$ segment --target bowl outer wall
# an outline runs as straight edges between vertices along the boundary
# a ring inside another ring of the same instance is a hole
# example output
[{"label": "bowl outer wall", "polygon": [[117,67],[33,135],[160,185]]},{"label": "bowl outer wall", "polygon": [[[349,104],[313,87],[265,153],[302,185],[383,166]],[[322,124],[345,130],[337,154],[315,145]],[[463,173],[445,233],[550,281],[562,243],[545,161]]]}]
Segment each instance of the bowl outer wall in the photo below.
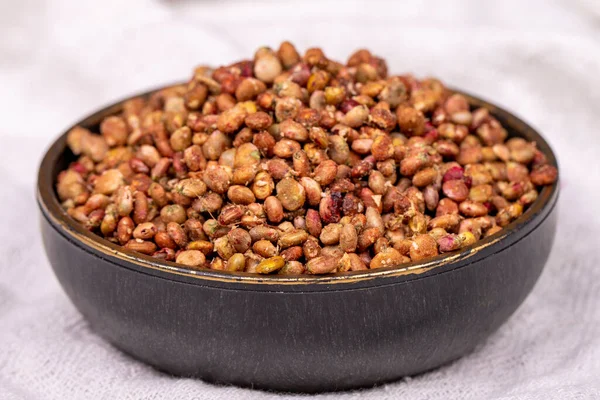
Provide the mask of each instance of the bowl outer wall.
[{"label": "bowl outer wall", "polygon": [[122,267],[99,257],[66,238],[42,216],[42,232],[47,253],[56,275],[68,296],[97,332],[121,350],[164,371],[178,375],[199,377],[208,381],[275,390],[309,392],[330,391],[370,386],[429,370],[468,353],[501,325],[523,301],[540,275],[551,247],[556,221],[556,209],[532,232],[508,248],[461,268],[417,279],[364,288],[299,292],[250,291],[211,287],[162,278]]}]

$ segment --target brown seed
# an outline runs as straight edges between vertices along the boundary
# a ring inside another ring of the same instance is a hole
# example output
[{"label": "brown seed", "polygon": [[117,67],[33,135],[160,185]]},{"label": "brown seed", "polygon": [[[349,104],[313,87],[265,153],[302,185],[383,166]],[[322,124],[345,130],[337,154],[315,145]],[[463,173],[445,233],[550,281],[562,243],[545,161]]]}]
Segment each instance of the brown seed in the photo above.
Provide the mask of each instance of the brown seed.
[{"label": "brown seed", "polygon": [[183,229],[178,223],[174,222],[169,222],[166,227],[166,231],[170,237],[179,247],[184,248],[186,247],[188,241],[186,233]]},{"label": "brown seed", "polygon": [[338,263],[338,271],[340,272],[353,271],[366,270],[367,268],[365,264],[357,254],[353,253],[346,253],[341,258]]},{"label": "brown seed", "polygon": [[314,206],[318,205],[321,201],[322,196],[322,191],[321,187],[314,179],[307,177],[302,177],[299,182],[303,187],[305,191],[307,200],[310,205]]},{"label": "brown seed", "polygon": [[225,270],[226,265],[224,261],[219,257],[214,257],[210,264],[210,269],[217,270]]},{"label": "brown seed", "polygon": [[371,153],[377,161],[382,161],[391,158],[394,154],[394,149],[391,137],[385,134],[382,134],[375,137],[371,149]]},{"label": "brown seed", "polygon": [[235,249],[229,241],[228,236],[223,236],[214,240],[214,249],[223,260],[226,261],[232,256],[236,253]]},{"label": "brown seed", "polygon": [[501,126],[499,122],[491,118],[488,122],[484,122],[482,125],[477,128],[476,133],[481,139],[485,145],[492,146],[495,144],[500,144],[507,138],[507,133],[505,129]]},{"label": "brown seed", "polygon": [[133,219],[136,224],[140,224],[148,220],[149,211],[148,200],[143,192],[138,191],[134,195],[134,202]]},{"label": "brown seed", "polygon": [[[371,111],[370,119],[373,124],[383,130],[388,132],[394,129],[396,125],[397,121],[397,116],[387,109],[374,107]],[[383,104],[382,102],[377,105]]]},{"label": "brown seed", "polygon": [[257,79],[251,78],[244,78],[237,87],[235,91],[235,95],[238,101],[246,101],[251,100],[255,98],[266,90],[266,85],[261,81]]},{"label": "brown seed", "polygon": [[322,226],[321,219],[318,212],[313,209],[308,209],[305,218],[306,228],[309,233],[313,236],[318,237],[320,236],[322,230]]},{"label": "brown seed", "polygon": [[252,203],[255,201],[255,197],[252,191],[248,187],[238,185],[234,185],[229,187],[227,194],[228,198],[230,199],[232,203],[236,204],[240,204],[247,205]]},{"label": "brown seed", "polygon": [[444,182],[442,189],[444,194],[449,198],[457,202],[461,202],[467,199],[469,194],[469,190],[464,181],[459,179],[451,180]]},{"label": "brown seed", "polygon": [[433,167],[429,167],[422,170],[418,172],[413,176],[412,183],[419,188],[427,186],[433,184],[436,180],[439,174],[437,170]]},{"label": "brown seed", "polygon": [[[206,237],[202,225],[202,221],[197,219],[191,218],[185,221],[184,225],[184,229],[189,238],[193,241],[206,240]],[[162,216],[161,221],[162,223]],[[166,223],[165,226],[166,228]]]},{"label": "brown seed", "polygon": [[353,141],[351,146],[352,150],[359,154],[363,155],[368,154],[372,151],[371,150],[373,144],[373,140],[371,139],[358,139]]},{"label": "brown seed", "polygon": [[314,171],[314,179],[320,186],[324,186],[328,185],[333,182],[336,176],[337,172],[337,168],[338,166],[336,162],[332,160],[327,160],[317,166]]},{"label": "brown seed", "polygon": [[412,261],[418,261],[430,257],[434,256],[438,254],[438,250],[436,241],[430,235],[422,234],[415,237],[411,245],[410,250],[410,257]]},{"label": "brown seed", "polygon": [[207,255],[213,252],[213,243],[210,242],[205,240],[194,240],[196,241],[189,242],[186,247],[187,250],[198,250],[202,252],[203,254]]},{"label": "brown seed", "polygon": [[493,194],[493,189],[491,185],[487,184],[480,185],[474,186],[469,190],[469,198],[470,200],[482,203],[490,200],[490,199]]},{"label": "brown seed", "polygon": [[477,239],[475,237],[472,233],[468,232],[464,232],[459,234],[459,238],[462,242],[461,247],[466,247],[471,245],[475,243]]},{"label": "brown seed", "polygon": [[408,226],[412,234],[426,233],[427,230],[428,220],[424,215],[420,213],[416,213],[415,215],[411,217],[409,221]]},{"label": "brown seed", "polygon": [[414,108],[410,107],[403,106],[399,106],[396,111],[398,124],[402,132],[410,136],[420,136],[424,133],[425,120],[423,114],[419,111]]},{"label": "brown seed", "polygon": [[321,233],[319,237],[321,241],[324,245],[334,245],[339,243],[341,231],[342,231],[342,225],[338,223],[332,223],[327,225],[323,228]]},{"label": "brown seed", "polygon": [[526,180],[529,176],[529,171],[526,166],[515,162],[508,162],[506,165],[506,169],[507,177],[510,182],[520,182]]},{"label": "brown seed", "polygon": [[290,139],[295,141],[302,142],[306,141],[308,138],[308,131],[300,124],[290,119],[287,119],[279,124],[280,133],[282,137]]},{"label": "brown seed", "polygon": [[218,130],[226,134],[232,133],[238,130],[242,127],[245,118],[248,114],[244,107],[238,105],[222,112],[219,116],[217,122],[217,126]]},{"label": "brown seed", "polygon": [[293,246],[281,251],[280,255],[286,260],[286,262],[299,260],[303,255],[303,251],[301,246]]},{"label": "brown seed", "polygon": [[321,200],[319,206],[319,214],[323,222],[328,223],[334,223],[339,221],[341,217],[341,207],[343,203],[342,196],[340,192],[328,192]]},{"label": "brown seed", "polygon": [[248,231],[240,228],[233,228],[227,235],[229,242],[234,248],[238,253],[244,253],[250,248],[252,241],[251,237]]},{"label": "brown seed", "polygon": [[498,182],[497,185],[500,190],[503,197],[510,201],[518,199],[526,190],[525,185],[521,182],[514,182],[506,184],[505,182]]},{"label": "brown seed", "polygon": [[266,258],[272,257],[278,254],[278,250],[270,241],[266,240],[259,240],[252,245],[252,249],[254,253],[258,254]]},{"label": "brown seed", "polygon": [[378,238],[381,237],[381,231],[377,228],[368,228],[359,234],[358,239],[357,250],[361,252],[365,251],[372,245],[373,245]]},{"label": "brown seed", "polygon": [[227,192],[231,181],[231,177],[225,168],[218,166],[209,166],[205,171],[203,175],[203,180],[207,187],[216,193],[222,194]]},{"label": "brown seed", "polygon": [[253,134],[251,129],[247,128],[244,128],[238,132],[235,137],[232,144],[233,144],[234,148],[238,148],[240,146],[245,143],[250,143],[252,140],[254,135]]},{"label": "brown seed", "polygon": [[306,193],[303,186],[294,179],[292,178],[285,178],[276,184],[277,198],[285,209],[291,211],[297,210],[304,205],[306,198]]},{"label": "brown seed", "polygon": [[434,186],[429,185],[423,189],[423,195],[425,203],[427,210],[431,211],[436,210],[437,207],[439,202],[439,194],[437,190],[432,187]]},{"label": "brown seed", "polygon": [[180,224],[184,223],[187,217],[185,210],[182,206],[177,204],[172,204],[174,205],[169,205],[162,208],[160,214],[162,220],[166,223],[174,222]]},{"label": "brown seed", "polygon": [[458,214],[458,206],[456,202],[448,198],[444,198],[440,200],[436,209],[436,216],[440,216],[448,214]]},{"label": "brown seed", "polygon": [[125,244],[125,248],[134,251],[149,255],[153,254],[156,250],[156,246],[155,243],[138,239],[132,239]]},{"label": "brown seed", "polygon": [[262,130],[266,130],[268,128],[272,125],[273,121],[269,114],[264,112],[260,111],[249,115],[245,118],[245,124],[250,128],[258,131]]},{"label": "brown seed", "polygon": [[259,58],[255,59],[254,64],[254,74],[257,78],[266,83],[272,83],[275,79],[282,71],[282,66],[280,61],[275,55],[271,54],[264,54]]},{"label": "brown seed", "polygon": [[231,146],[231,141],[228,136],[227,136],[219,130],[215,130],[202,145],[202,149],[204,157],[209,160],[218,160],[222,153]]},{"label": "brown seed", "polygon": [[257,166],[244,166],[246,167],[237,168],[233,170],[232,183],[238,185],[246,185],[253,181],[256,176],[257,170]]},{"label": "brown seed", "polygon": [[264,239],[268,240],[272,242],[277,242],[279,239],[279,232],[275,229],[267,226],[261,225],[250,229],[249,233],[253,242]]},{"label": "brown seed", "polygon": [[194,198],[199,197],[205,194],[207,189],[206,184],[202,180],[194,178],[184,179],[178,182],[175,187],[175,191],[187,197]]},{"label": "brown seed", "polygon": [[292,230],[294,231],[287,232],[281,235],[278,243],[281,248],[289,248],[287,247],[302,245],[308,238],[308,232],[301,230]]},{"label": "brown seed", "polygon": [[243,206],[237,205],[227,205],[222,208],[218,218],[218,222],[222,225],[229,225],[234,224],[239,221],[244,214],[244,210]]},{"label": "brown seed", "polygon": [[286,233],[295,231],[296,229],[293,224],[289,221],[284,221],[278,225],[278,229],[283,233]]},{"label": "brown seed", "polygon": [[302,247],[304,256],[307,260],[317,257],[320,255],[321,249],[319,242],[316,238],[311,236],[304,243]]},{"label": "brown seed", "polygon": [[469,200],[465,200],[459,204],[459,211],[464,215],[468,217],[478,217],[486,215],[488,211],[487,207],[483,204],[475,201]]},{"label": "brown seed", "polygon": [[285,138],[284,138],[275,143],[272,150],[274,154],[278,157],[285,158],[290,158],[297,152],[301,150],[301,146],[297,141]]},{"label": "brown seed", "polygon": [[238,168],[250,166],[257,166],[260,162],[261,156],[258,147],[251,143],[245,143],[240,146],[236,149],[233,165],[234,168]]},{"label": "brown seed", "polygon": [[206,260],[205,256],[201,251],[197,250],[186,250],[179,253],[176,258],[176,263],[181,264],[192,267],[199,267],[204,266]]},{"label": "brown seed", "polygon": [[267,171],[274,180],[280,180],[284,178],[290,171],[289,164],[285,160],[277,158],[273,158],[266,163]]},{"label": "brown seed", "polygon": [[60,173],[57,186],[57,192],[61,200],[74,199],[86,193],[86,189],[83,178],[79,173],[70,169]]},{"label": "brown seed", "polygon": [[82,141],[83,137],[91,134],[88,130],[80,126],[76,126],[68,132],[66,141],[68,146],[75,155],[78,155],[82,153]]},{"label": "brown seed", "polygon": [[264,206],[265,212],[269,221],[276,223],[280,222],[283,218],[284,215],[282,203],[278,198],[273,196],[270,196],[265,199]]},{"label": "brown seed", "polygon": [[262,171],[257,173],[254,179],[252,186],[252,191],[257,199],[263,200],[270,196],[274,188],[274,184],[273,180],[271,176],[268,172]]},{"label": "brown seed", "polygon": [[301,216],[297,216],[296,218],[295,216],[293,223],[295,228],[298,229],[302,230],[306,230],[306,226],[305,217]]},{"label": "brown seed", "polygon": [[132,219],[128,217],[124,217],[119,220],[117,227],[117,237],[121,245],[123,245],[131,239],[135,225]]},{"label": "brown seed", "polygon": [[299,275],[304,273],[305,272],[305,268],[303,263],[298,261],[287,261],[284,266],[279,272],[279,274],[288,275]]},{"label": "brown seed", "polygon": [[96,162],[100,162],[104,158],[108,151],[108,145],[103,137],[98,135],[90,134],[85,134],[81,136],[80,143],[80,148],[82,153],[90,158]]},{"label": "brown seed", "polygon": [[365,105],[360,105],[353,108],[349,111],[345,115],[342,120],[342,123],[348,126],[353,128],[357,128],[366,123],[368,119],[369,115],[369,110]]},{"label": "brown seed", "polygon": [[101,233],[105,236],[110,237],[114,233],[117,228],[118,221],[117,218],[118,218],[115,212],[109,212],[107,208],[107,211],[104,216],[100,226]]},{"label": "brown seed", "polygon": [[370,189],[376,194],[383,195],[387,190],[386,180],[382,173],[374,170],[369,173],[368,184]]},{"label": "brown seed", "polygon": [[256,272],[262,274],[268,274],[282,269],[285,264],[285,259],[280,256],[276,256],[269,258],[262,261],[256,266]]},{"label": "brown seed", "polygon": [[192,208],[198,212],[203,212],[214,213],[220,210],[223,204],[223,200],[220,195],[210,192],[200,198],[195,200],[192,204]]},{"label": "brown seed", "polygon": [[206,160],[202,151],[201,147],[197,145],[192,145],[184,150],[184,161],[187,167],[191,171],[198,171],[204,168],[206,164]]},{"label": "brown seed", "polygon": [[487,230],[496,225],[495,220],[496,219],[492,216],[487,215],[487,216],[480,217],[474,218],[474,221],[480,226],[483,231]]},{"label": "brown seed", "polygon": [[293,168],[297,176],[301,177],[306,176],[310,173],[310,161],[304,151],[299,151],[293,155]]},{"label": "brown seed", "polygon": [[309,260],[306,264],[306,269],[308,273],[313,274],[323,274],[330,273],[336,270],[337,266],[337,261],[335,257],[327,256],[320,256]]},{"label": "brown seed", "polygon": [[171,148],[175,151],[183,151],[192,144],[192,134],[190,128],[186,126],[180,128],[173,132],[170,138],[170,144]]},{"label": "brown seed", "polygon": [[430,158],[425,154],[415,154],[417,155],[412,155],[405,158],[400,161],[400,171],[402,175],[409,177],[417,173],[419,170],[432,164]]},{"label": "brown seed", "polygon": [[209,219],[204,222],[203,226],[203,230],[209,238],[216,238],[221,237],[225,235],[229,232],[230,228],[226,226],[221,225],[217,220],[213,219]]},{"label": "brown seed", "polygon": [[155,234],[154,240],[159,247],[162,248],[166,248],[175,249],[177,248],[177,244],[173,241],[167,232],[160,232],[160,231]]},{"label": "brown seed", "polygon": [[342,227],[339,240],[340,246],[345,252],[353,252],[356,250],[358,242],[358,236],[355,227],[351,224],[347,224]]},{"label": "brown seed", "polygon": [[[163,187],[159,183],[153,182],[148,189],[148,194],[154,202],[158,207],[164,207],[168,203],[168,199],[167,194]],[[130,211],[128,201],[127,199],[125,203],[125,207],[123,210],[119,210],[119,213],[123,212],[127,212],[127,215]],[[129,194],[124,194],[124,196],[129,196]],[[129,212],[126,211],[129,210]]]},{"label": "brown seed", "polygon": [[458,233],[460,234],[465,232],[469,232],[474,235],[477,240],[481,237],[482,232],[482,228],[477,220],[473,218],[462,220],[459,226]]},{"label": "brown seed", "polygon": [[328,148],[329,152],[329,157],[338,164],[345,164],[349,159],[350,154],[350,150],[348,145],[345,139],[339,135],[331,135],[329,138],[329,144]]},{"label": "brown seed", "polygon": [[373,258],[370,263],[370,269],[373,269],[387,267],[397,267],[404,263],[411,261],[395,249],[390,247],[384,249],[380,252],[376,254]]},{"label": "brown seed", "polygon": [[552,184],[556,181],[558,176],[558,172],[556,168],[550,165],[543,165],[533,169],[533,170],[530,174],[530,178],[532,183],[539,186]]},{"label": "brown seed", "polygon": [[446,252],[450,252],[456,250],[460,248],[462,244],[462,240],[458,235],[454,234],[448,234],[436,239],[439,247],[439,251],[443,253]]},{"label": "brown seed", "polygon": [[459,225],[460,221],[460,217],[455,213],[448,214],[444,214],[436,217],[430,220],[428,224],[428,229],[441,228],[447,231],[451,231]]},{"label": "brown seed", "polygon": [[521,205],[526,206],[532,204],[536,200],[538,196],[538,192],[535,190],[530,190],[522,195],[519,199],[518,201]]},{"label": "brown seed", "polygon": [[121,117],[115,116],[110,116],[105,118],[100,125],[100,131],[106,141],[107,145],[112,147],[125,145],[127,142],[128,130],[126,122]]},{"label": "brown seed", "polygon": [[133,237],[136,239],[140,239],[147,240],[153,238],[158,231],[156,226],[151,222],[140,223],[134,230],[133,233]]},{"label": "brown seed", "polygon": [[365,214],[366,218],[366,228],[375,228],[379,230],[382,235],[385,230],[384,224],[380,212],[376,208],[372,207],[367,207]]},{"label": "brown seed", "polygon": [[285,41],[281,43],[277,53],[283,65],[286,69],[289,69],[300,61],[300,56],[293,45],[289,41]]},{"label": "brown seed", "polygon": [[124,178],[122,173],[117,169],[111,169],[102,173],[102,175],[96,179],[94,187],[94,192],[106,195],[110,195],[116,191],[123,183]]}]

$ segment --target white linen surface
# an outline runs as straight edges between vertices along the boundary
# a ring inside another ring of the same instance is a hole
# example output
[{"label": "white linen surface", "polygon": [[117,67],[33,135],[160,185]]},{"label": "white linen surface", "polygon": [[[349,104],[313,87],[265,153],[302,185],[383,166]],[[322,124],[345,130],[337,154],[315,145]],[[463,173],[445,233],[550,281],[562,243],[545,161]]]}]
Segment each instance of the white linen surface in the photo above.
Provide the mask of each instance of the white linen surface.
[{"label": "white linen surface", "polygon": [[344,60],[355,48],[367,46],[386,59],[392,72],[417,71],[421,75],[436,75],[448,83],[497,102],[516,112],[544,133],[559,156],[562,184],[557,239],[545,270],[536,287],[515,315],[474,353],[433,372],[373,389],[320,396],[329,399],[375,398],[392,399],[600,399],[600,208],[599,170],[600,50],[600,4],[593,0],[518,1],[486,2],[477,0],[412,2],[357,1],[116,1],[19,0],[0,4],[0,183],[0,255],[0,399],[213,399],[293,397],[232,387],[218,387],[198,380],[175,378],[159,372],[120,353],[93,333],[58,285],[42,250],[35,200],[36,170],[43,151],[66,126],[98,107],[137,91],[187,78],[193,66],[204,63],[218,64],[250,56],[258,45],[277,46],[282,39],[291,39],[301,50],[319,43],[329,55]]}]

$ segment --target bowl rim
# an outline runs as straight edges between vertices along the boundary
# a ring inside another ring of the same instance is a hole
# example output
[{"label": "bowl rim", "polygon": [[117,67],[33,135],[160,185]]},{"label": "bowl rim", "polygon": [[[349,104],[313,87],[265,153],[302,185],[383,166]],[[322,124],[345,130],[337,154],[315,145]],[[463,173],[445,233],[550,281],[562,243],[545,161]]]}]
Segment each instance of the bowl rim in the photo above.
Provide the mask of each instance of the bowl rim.
[{"label": "bowl rim", "polygon": [[[43,215],[62,236],[79,247],[113,263],[142,272],[178,280],[183,278],[188,282],[196,284],[225,283],[233,283],[263,285],[303,285],[349,283],[356,283],[375,280],[382,283],[381,279],[392,278],[403,281],[444,272],[468,265],[480,259],[504,250],[534,230],[551,212],[558,198],[559,186],[559,177],[552,185],[544,187],[535,202],[527,209],[525,213],[496,234],[479,240],[471,246],[453,252],[441,254],[423,261],[417,261],[373,270],[353,271],[323,275],[261,275],[251,273],[189,268],[176,263],[156,259],[150,256],[128,250],[121,246],[113,243],[88,230],[68,216],[61,206],[54,188],[56,173],[55,169],[57,161],[66,149],[66,135],[74,126],[92,127],[97,126],[104,117],[119,112],[126,100],[136,97],[144,97],[165,88],[181,84],[163,85],[163,86],[124,98],[88,115],[70,126],[52,143],[44,155],[38,170],[37,195],[38,204]],[[497,118],[508,131],[516,136],[535,141],[537,146],[546,156],[549,164],[558,168],[556,157],[548,142],[532,127],[515,115],[494,104],[463,91],[450,88],[451,92],[465,95],[471,107],[485,107]]]}]

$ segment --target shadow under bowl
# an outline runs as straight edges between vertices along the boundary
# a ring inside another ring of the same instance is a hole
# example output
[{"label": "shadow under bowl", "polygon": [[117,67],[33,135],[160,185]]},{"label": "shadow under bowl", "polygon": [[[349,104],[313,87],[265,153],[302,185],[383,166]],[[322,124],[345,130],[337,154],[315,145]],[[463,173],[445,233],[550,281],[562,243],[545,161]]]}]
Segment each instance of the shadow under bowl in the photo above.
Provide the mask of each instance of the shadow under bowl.
[{"label": "shadow under bowl", "polygon": [[[555,235],[558,182],[543,189],[537,200],[522,216],[500,232],[467,248],[422,262],[364,272],[359,271],[327,276],[265,276],[209,270],[195,270],[128,251],[88,231],[65,214],[53,188],[57,175],[75,158],[66,146],[66,131],[50,147],[39,168],[37,199],[41,212],[41,229],[46,252],[55,273],[66,293],[96,332],[119,349],[159,369],[176,375],[198,377],[211,382],[282,391],[307,392],[335,391],[372,386],[429,370],[465,355],[497,329],[517,308],[532,289],[546,262]],[[465,94],[472,107],[486,107],[506,128],[510,135],[534,141],[552,165],[557,166],[555,157],[547,142],[532,128],[510,113],[481,99]],[[75,124],[95,130],[103,118],[121,110],[122,100],[91,115]]]}]

